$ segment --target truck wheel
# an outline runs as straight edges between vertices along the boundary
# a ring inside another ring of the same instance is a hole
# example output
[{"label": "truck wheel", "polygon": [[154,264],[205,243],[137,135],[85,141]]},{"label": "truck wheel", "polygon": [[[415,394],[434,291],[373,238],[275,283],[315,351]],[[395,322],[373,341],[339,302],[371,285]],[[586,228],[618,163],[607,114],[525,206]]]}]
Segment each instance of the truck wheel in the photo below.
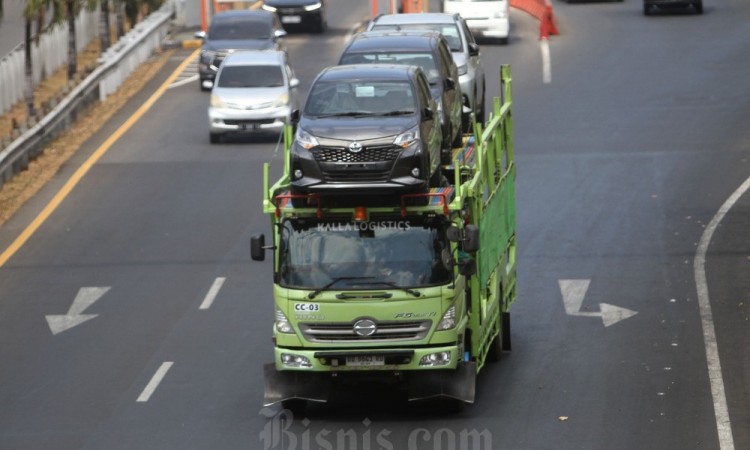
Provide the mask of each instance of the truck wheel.
[{"label": "truck wheel", "polygon": [[306,410],[307,406],[307,400],[297,398],[284,400],[281,403],[282,408],[291,411],[295,417],[301,417],[305,415]]},{"label": "truck wheel", "polygon": [[512,351],[511,340],[511,320],[510,312],[502,312],[502,328],[501,332],[503,335],[502,343],[503,343],[502,349],[505,351]]},{"label": "truck wheel", "polygon": [[493,340],[491,345],[488,351],[487,358],[486,356],[488,362],[497,362],[501,360],[504,347],[503,339],[504,335],[504,330],[501,329]]}]

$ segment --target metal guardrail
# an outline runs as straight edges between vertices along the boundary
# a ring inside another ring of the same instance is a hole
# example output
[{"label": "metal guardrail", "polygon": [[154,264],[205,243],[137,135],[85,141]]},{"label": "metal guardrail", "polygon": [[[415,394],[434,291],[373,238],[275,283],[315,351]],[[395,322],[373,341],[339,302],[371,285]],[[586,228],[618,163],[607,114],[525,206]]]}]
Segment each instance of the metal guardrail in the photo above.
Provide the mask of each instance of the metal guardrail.
[{"label": "metal guardrail", "polygon": [[5,148],[0,151],[0,187],[17,173],[27,168],[30,161],[43,152],[45,146],[61,132],[68,128],[85,107],[98,100],[103,101],[110,94],[115,91],[124,80],[161,45],[168,33],[171,20],[178,12],[180,5],[179,1],[170,0],[157,11],[151,14],[127,33],[100,58],[100,65],[76,87],[48,114]]}]

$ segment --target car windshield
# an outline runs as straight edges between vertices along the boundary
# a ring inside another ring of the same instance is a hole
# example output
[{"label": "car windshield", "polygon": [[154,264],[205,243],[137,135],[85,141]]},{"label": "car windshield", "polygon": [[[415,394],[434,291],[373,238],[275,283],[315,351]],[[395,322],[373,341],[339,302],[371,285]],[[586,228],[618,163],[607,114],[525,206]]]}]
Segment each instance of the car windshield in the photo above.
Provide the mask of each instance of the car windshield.
[{"label": "car windshield", "polygon": [[415,23],[406,23],[404,24],[375,24],[371,30],[384,31],[419,30],[434,31],[440,32],[446,39],[452,52],[463,52],[463,45],[459,33],[458,27],[453,23],[427,23],[423,24]]},{"label": "car windshield", "polygon": [[451,274],[440,261],[441,250],[449,245],[442,227],[435,224],[430,225],[397,218],[393,220],[358,222],[327,220],[284,221],[281,226],[279,257],[280,284],[285,287],[319,289],[338,279],[342,280],[334,285],[340,289],[373,289],[379,285],[406,288],[421,287],[445,283],[451,281]]},{"label": "car windshield", "polygon": [[386,64],[415,65],[421,67],[427,76],[429,82],[432,84],[440,81],[440,75],[433,57],[430,53],[414,52],[376,52],[372,53],[354,53],[344,54],[341,59],[340,64]]},{"label": "car windshield", "polygon": [[395,114],[393,113],[412,114],[416,112],[416,104],[411,84],[406,81],[373,81],[357,80],[345,81],[338,80],[317,82],[311,89],[305,107],[305,114],[309,116],[346,116]]},{"label": "car windshield", "polygon": [[281,67],[276,65],[244,65],[240,66],[226,66],[222,68],[217,81],[217,86],[221,88],[244,88],[267,87],[279,87],[284,86],[284,82],[283,73]]},{"label": "car windshield", "polygon": [[214,23],[210,28],[208,34],[209,38],[213,40],[244,40],[269,39],[271,35],[271,28],[269,23],[257,20],[248,21],[247,19],[242,21],[231,21]]}]

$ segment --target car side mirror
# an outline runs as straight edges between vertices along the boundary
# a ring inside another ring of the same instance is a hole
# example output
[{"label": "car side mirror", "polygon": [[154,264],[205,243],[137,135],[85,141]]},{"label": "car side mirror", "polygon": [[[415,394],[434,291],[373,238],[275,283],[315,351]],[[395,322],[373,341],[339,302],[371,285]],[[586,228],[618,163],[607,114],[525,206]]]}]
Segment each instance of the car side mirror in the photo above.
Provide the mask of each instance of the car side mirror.
[{"label": "car side mirror", "polygon": [[196,32],[195,31],[194,37],[197,39],[205,40],[207,36],[207,34],[205,31],[201,30]]},{"label": "car side mirror", "polygon": [[454,80],[451,78],[446,78],[445,81],[445,89],[448,90],[452,90],[456,88],[456,84]]},{"label": "car side mirror", "polygon": [[263,261],[265,258],[265,237],[262,233],[251,236],[250,244],[251,254],[252,260],[257,261]]},{"label": "car side mirror", "polygon": [[290,89],[291,88],[296,88],[299,86],[300,82],[301,81],[297,78],[291,78],[289,82]]},{"label": "car side mirror", "polygon": [[470,43],[468,49],[469,47],[469,56],[479,56],[480,52],[480,48],[478,44],[474,43]]}]

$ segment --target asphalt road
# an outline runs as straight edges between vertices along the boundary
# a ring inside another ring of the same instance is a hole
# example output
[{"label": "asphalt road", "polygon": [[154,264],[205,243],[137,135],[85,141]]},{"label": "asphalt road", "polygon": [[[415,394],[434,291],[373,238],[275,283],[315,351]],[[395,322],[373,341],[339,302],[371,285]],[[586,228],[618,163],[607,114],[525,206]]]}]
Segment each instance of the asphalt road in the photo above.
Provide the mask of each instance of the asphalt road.
[{"label": "asphalt road", "polygon": [[[639,1],[554,6],[561,35],[551,38],[551,84],[543,82],[537,23],[517,11],[509,46],[483,45],[482,54],[489,74],[497,74],[501,63],[512,65],[517,179],[519,299],[513,307],[513,352],[479,374],[477,403],[452,416],[428,404],[405,405],[394,401],[389,392],[354,391],[326,406],[312,406],[305,421],[274,408],[262,408],[262,365],[271,359],[271,264],[250,262],[249,236],[270,229],[261,211],[262,162],[271,160],[276,174],[281,162],[273,136],[210,146],[205,113],[209,97],[194,83],[168,90],[134,127],[116,142],[0,271],[0,449],[475,449],[750,449],[750,197],[738,191],[750,175],[750,45],[750,8],[740,0],[706,0],[704,16],[682,14],[643,17]],[[287,43],[303,96],[319,69],[334,63],[352,25],[368,15],[368,5],[331,0],[330,32],[323,35],[291,34]],[[46,205],[74,171],[126,119],[189,53],[185,51],[66,166],[51,184],[0,230],[0,252],[6,249]],[[618,307],[631,311],[615,323],[603,321],[601,311]],[[63,331],[64,315],[86,321]],[[488,93],[498,93],[497,77],[488,77]]]}]

